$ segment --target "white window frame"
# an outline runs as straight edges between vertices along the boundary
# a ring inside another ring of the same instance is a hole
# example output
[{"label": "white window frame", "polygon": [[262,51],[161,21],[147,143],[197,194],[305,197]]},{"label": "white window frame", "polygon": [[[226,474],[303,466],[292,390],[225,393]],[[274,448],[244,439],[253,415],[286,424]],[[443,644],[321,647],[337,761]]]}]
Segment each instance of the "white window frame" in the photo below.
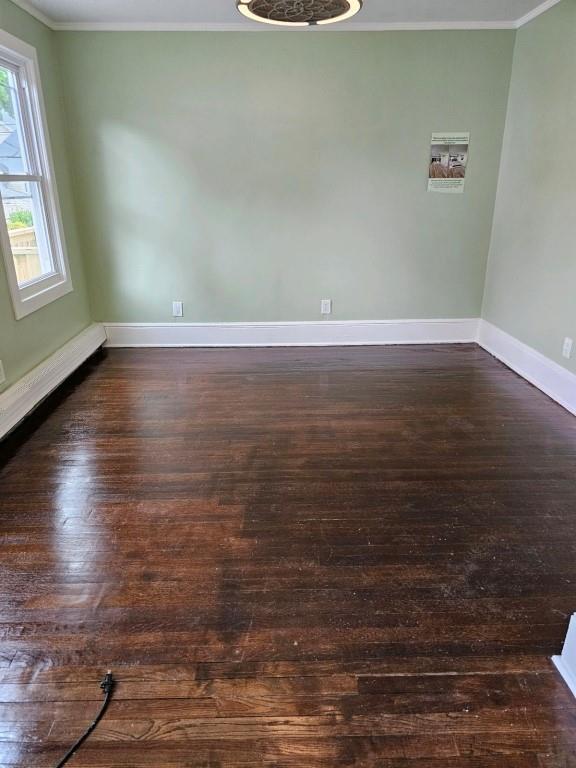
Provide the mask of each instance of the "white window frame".
[{"label": "white window frame", "polygon": [[15,317],[20,319],[43,307],[73,290],[65,244],[61,213],[54,173],[36,49],[28,44],[0,29],[0,59],[17,69],[20,89],[19,98],[26,137],[26,142],[30,155],[30,173],[21,175],[0,174],[0,181],[24,181],[37,182],[40,186],[46,224],[46,231],[53,268],[52,272],[26,284],[19,286],[5,216],[0,209],[0,240]]}]

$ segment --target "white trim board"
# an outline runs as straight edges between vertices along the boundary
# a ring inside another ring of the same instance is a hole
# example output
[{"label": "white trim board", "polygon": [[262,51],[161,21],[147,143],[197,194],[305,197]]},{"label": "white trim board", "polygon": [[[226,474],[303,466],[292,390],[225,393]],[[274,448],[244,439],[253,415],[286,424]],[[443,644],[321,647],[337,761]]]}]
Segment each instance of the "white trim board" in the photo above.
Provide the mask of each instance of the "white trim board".
[{"label": "white trim board", "polygon": [[343,321],[216,323],[104,323],[109,347],[242,347],[370,345],[474,342],[477,336],[478,318],[462,319],[369,321]]},{"label": "white trim board", "polygon": [[484,349],[571,412],[576,415],[576,375],[488,322],[477,318],[459,319],[258,323],[166,323],[162,324],[118,323],[93,324],[0,395],[0,438],[4,436],[104,343],[111,347],[243,347],[380,345],[469,343],[477,341]]},{"label": "white trim board", "polygon": [[269,32],[295,33],[295,31],[306,34],[331,32],[418,31],[483,30],[514,30],[518,28],[518,21],[441,21],[372,23],[346,22],[337,28],[333,25],[317,25],[306,28],[291,29],[286,27],[260,24],[241,19],[237,22],[221,23],[197,22],[53,22],[50,27],[56,31],[129,32],[133,31],[158,32],[177,32],[181,31],[198,32]]},{"label": "white trim board", "polygon": [[99,324],[93,324],[74,338],[17,382],[0,394],[0,439],[9,432],[77,368],[105,342],[106,338],[103,326]]},{"label": "white trim board", "polygon": [[524,343],[485,320],[480,320],[479,324],[478,343],[487,351],[576,416],[576,375]]},{"label": "white trim board", "polygon": [[28,0],[12,0],[13,4],[19,7],[33,17],[51,29],[55,29],[56,22],[41,11],[31,2]]},{"label": "white trim board", "polygon": [[571,618],[567,635],[561,655],[553,656],[552,660],[559,672],[570,689],[574,696],[576,696],[576,613]]},{"label": "white trim board", "polygon": [[108,347],[236,347],[352,346],[371,345],[476,343],[576,416],[576,375],[490,323],[478,318],[459,319],[398,320],[380,321],[340,321],[217,323],[127,323],[104,322]]},{"label": "white trim board", "polygon": [[[221,31],[272,31],[295,32],[281,27],[276,28],[266,25],[250,24],[240,19],[236,22],[223,24],[219,23],[151,22],[57,22],[36,8],[30,0],[10,0],[16,5],[53,30],[58,31]],[[351,22],[339,27],[311,27],[305,32],[334,31],[403,31],[426,30],[455,30],[518,29],[531,21],[557,4],[561,0],[544,0],[541,4],[519,19],[504,21],[469,21],[374,23]]]},{"label": "white trim board", "polygon": [[516,28],[518,29],[524,26],[553,7],[561,1],[559,0],[543,0],[545,1],[516,21]]}]

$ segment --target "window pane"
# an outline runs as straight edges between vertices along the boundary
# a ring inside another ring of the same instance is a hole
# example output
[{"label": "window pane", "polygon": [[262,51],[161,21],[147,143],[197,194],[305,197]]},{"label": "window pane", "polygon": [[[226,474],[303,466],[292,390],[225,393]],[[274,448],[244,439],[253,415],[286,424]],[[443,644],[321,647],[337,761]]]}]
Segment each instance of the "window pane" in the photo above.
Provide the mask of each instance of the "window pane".
[{"label": "window pane", "polygon": [[0,174],[22,174],[30,172],[29,163],[26,157],[23,124],[18,96],[16,74],[9,69],[0,65]]},{"label": "window pane", "polygon": [[41,200],[41,188],[38,182],[2,182],[0,186],[0,191],[17,278],[20,286],[54,273],[54,266],[50,256]]}]

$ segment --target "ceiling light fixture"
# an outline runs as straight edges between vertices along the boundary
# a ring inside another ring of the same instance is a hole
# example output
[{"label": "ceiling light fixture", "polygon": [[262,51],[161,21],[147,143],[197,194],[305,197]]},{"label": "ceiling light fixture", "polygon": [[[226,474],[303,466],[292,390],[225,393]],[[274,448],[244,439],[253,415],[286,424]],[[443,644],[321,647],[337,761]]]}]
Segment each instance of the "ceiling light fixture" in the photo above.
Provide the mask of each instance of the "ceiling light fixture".
[{"label": "ceiling light fixture", "polygon": [[238,10],[248,19],[262,23],[281,26],[302,27],[325,25],[346,20],[350,18],[360,11],[362,7],[362,0],[237,0]]}]

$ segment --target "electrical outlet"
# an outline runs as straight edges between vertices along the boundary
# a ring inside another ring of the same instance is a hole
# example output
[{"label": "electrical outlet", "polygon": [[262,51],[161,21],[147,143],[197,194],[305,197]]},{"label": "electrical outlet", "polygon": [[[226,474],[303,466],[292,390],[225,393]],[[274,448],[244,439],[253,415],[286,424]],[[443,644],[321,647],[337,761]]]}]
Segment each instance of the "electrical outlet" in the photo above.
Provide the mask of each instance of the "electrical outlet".
[{"label": "electrical outlet", "polygon": [[176,318],[183,317],[183,302],[181,301],[174,301],[173,304],[172,315]]},{"label": "electrical outlet", "polygon": [[564,358],[570,359],[572,354],[573,344],[573,339],[566,337],[564,340],[562,350],[562,354]]},{"label": "electrical outlet", "polygon": [[6,378],[2,362],[0,359],[0,384],[4,383],[6,380]]},{"label": "electrical outlet", "polygon": [[332,300],[330,299],[325,299],[321,300],[321,314],[324,315],[330,315],[332,312]]}]

